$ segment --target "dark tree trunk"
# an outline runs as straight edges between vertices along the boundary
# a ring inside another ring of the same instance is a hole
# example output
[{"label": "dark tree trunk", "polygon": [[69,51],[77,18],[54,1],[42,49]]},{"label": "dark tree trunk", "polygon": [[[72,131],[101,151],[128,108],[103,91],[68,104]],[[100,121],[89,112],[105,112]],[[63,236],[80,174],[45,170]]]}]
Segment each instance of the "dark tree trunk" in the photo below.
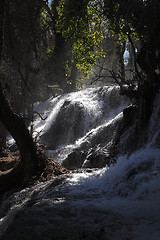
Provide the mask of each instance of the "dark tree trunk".
[{"label": "dark tree trunk", "polygon": [[5,0],[1,1],[0,2],[0,59],[1,61],[1,56],[3,44],[3,25],[4,19],[5,5]]},{"label": "dark tree trunk", "polygon": [[142,46],[137,58],[137,61],[139,65],[145,74],[145,77],[144,75],[141,82],[139,85],[139,104],[141,120],[142,124],[144,123],[145,125],[149,119],[151,115],[153,109],[153,105],[154,101],[156,95],[159,90],[160,86],[160,77],[155,71],[150,61],[151,55],[153,59],[156,58],[156,53],[153,51],[149,52],[149,51],[146,45],[145,45],[143,46]]},{"label": "dark tree trunk", "polygon": [[126,46],[126,42],[125,41],[122,45],[118,45],[117,48],[117,54],[119,59],[120,73],[122,80],[121,78],[122,84],[124,80],[125,82],[125,71],[124,58],[124,54]]},{"label": "dark tree trunk", "polygon": [[[63,37],[62,33],[58,30],[56,25],[59,18],[58,11],[57,13],[57,8],[59,5],[60,0],[54,0],[52,3],[53,20],[53,28],[55,36],[54,58],[54,60],[52,66],[53,67],[54,65],[54,75],[56,82],[57,80],[59,85],[65,93],[71,92],[76,90],[76,83],[77,71],[76,64],[74,63],[72,63],[72,52],[71,47],[68,41]],[[70,73],[70,77],[68,78],[67,74],[69,75],[67,71],[66,72],[66,67],[67,61],[71,72]]]},{"label": "dark tree trunk", "polygon": [[7,131],[3,124],[0,122],[0,151],[4,149],[6,149],[6,143]]},{"label": "dark tree trunk", "polygon": [[[20,165],[17,169],[17,171],[14,170],[13,172],[9,174],[9,177],[2,175],[2,179],[0,176],[0,187],[1,191],[4,187],[3,184],[13,186],[11,185],[20,184],[24,184],[28,182],[31,178],[32,176],[37,174],[40,169],[40,164],[38,156],[36,147],[31,136],[28,131],[22,118],[21,118],[13,112],[4,96],[1,86],[0,89],[0,119],[15,140],[18,148],[19,148],[21,157],[21,161]],[[3,179],[7,179],[8,184],[4,183]],[[17,175],[18,173],[18,175],[17,179],[15,179]],[[16,176],[13,175],[15,174]]]},{"label": "dark tree trunk", "polygon": [[61,88],[62,88],[64,92],[67,92],[68,84],[66,79],[65,72],[67,57],[67,49],[66,42],[61,33],[56,33],[55,36],[55,40],[54,57],[53,61],[54,71],[54,75],[55,79],[58,83]]}]

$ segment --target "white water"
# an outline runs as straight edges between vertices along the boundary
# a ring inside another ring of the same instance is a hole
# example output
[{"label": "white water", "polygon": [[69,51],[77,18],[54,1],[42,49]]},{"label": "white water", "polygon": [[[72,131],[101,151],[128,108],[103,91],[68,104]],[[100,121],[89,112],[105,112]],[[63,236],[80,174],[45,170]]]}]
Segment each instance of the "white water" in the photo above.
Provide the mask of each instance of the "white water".
[{"label": "white water", "polygon": [[[47,145],[50,150],[48,152],[49,157],[53,157],[55,161],[62,163],[63,161],[73,150],[82,146],[86,146],[91,147],[92,140],[104,133],[106,128],[110,125],[114,124],[118,119],[122,117],[122,111],[129,103],[128,99],[119,95],[119,87],[104,87],[102,88],[91,88],[83,90],[78,92],[67,94],[61,96],[56,98],[50,99],[45,103],[37,103],[34,110],[42,114],[43,113],[43,118],[47,117],[45,121],[42,121],[39,117],[35,122],[34,126],[35,130],[35,135],[40,132],[39,136],[40,136],[39,140],[43,142]],[[96,143],[101,145],[101,142]],[[81,117],[77,117],[78,114]]]},{"label": "white water", "polygon": [[[153,114],[150,121],[148,143],[144,148],[134,153],[128,158],[124,156],[119,157],[117,163],[109,168],[105,168],[98,170],[76,172],[65,176],[65,180],[61,182],[61,176],[59,179],[59,184],[56,186],[54,177],[46,183],[41,183],[16,193],[8,199],[11,205],[7,212],[0,222],[1,235],[8,225],[13,224],[3,240],[8,239],[22,240],[25,239],[41,239],[46,240],[61,239],[72,240],[70,239],[115,240],[119,239],[124,240],[130,239],[137,240],[160,240],[160,206],[159,202],[160,196],[160,150],[157,143],[158,136],[160,132],[160,128],[154,123],[159,123],[159,98],[157,97]],[[81,144],[87,138],[87,135],[77,140],[77,144]],[[2,208],[2,214],[8,203],[4,200]],[[98,127],[86,134],[94,133]],[[103,124],[110,124],[107,122],[103,122]]]},{"label": "white water", "polygon": [[61,96],[56,98],[50,99],[45,103],[40,103],[35,105],[35,111],[36,111],[43,115],[43,117],[47,119],[43,122],[40,118],[35,121],[34,127],[35,131],[35,135],[40,131],[40,139],[46,143],[50,149],[54,149],[53,146],[56,148],[61,147],[60,145],[65,145],[72,144],[80,138],[84,137],[88,132],[106,123],[110,120],[114,118],[118,114],[130,103],[127,98],[120,96],[118,87],[104,87],[102,88],[91,88],[83,90],[78,92],[67,94]]},{"label": "white water", "polygon": [[91,143],[92,139],[98,135],[99,134],[103,133],[108,126],[115,123],[118,119],[121,119],[123,114],[121,113],[120,113],[116,115],[117,116],[112,118],[114,119],[109,120],[106,122],[95,128],[94,128],[88,132],[85,136],[76,140],[74,144],[63,145],[58,147],[56,150],[49,150],[48,152],[48,156],[53,158],[56,161],[62,164],[63,160],[65,160],[70,153],[74,151],[73,150],[80,148],[83,148],[83,146],[87,146],[88,144],[88,148],[91,147]]}]

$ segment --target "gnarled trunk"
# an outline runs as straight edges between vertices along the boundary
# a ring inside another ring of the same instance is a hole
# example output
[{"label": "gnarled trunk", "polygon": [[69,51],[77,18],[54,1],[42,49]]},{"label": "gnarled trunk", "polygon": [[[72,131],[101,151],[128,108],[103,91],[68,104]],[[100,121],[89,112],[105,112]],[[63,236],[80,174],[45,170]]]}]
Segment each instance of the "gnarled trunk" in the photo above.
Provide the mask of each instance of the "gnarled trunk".
[{"label": "gnarled trunk", "polygon": [[17,146],[20,150],[21,160],[20,164],[17,168],[5,175],[3,174],[0,175],[0,191],[4,191],[4,189],[7,189],[15,185],[24,184],[28,182],[31,178],[34,175],[39,171],[39,167],[41,163],[39,163],[39,161],[36,147],[30,134],[24,123],[23,119],[14,113],[6,100],[2,90],[2,87],[0,87],[0,120],[11,134],[14,139],[15,139]]}]

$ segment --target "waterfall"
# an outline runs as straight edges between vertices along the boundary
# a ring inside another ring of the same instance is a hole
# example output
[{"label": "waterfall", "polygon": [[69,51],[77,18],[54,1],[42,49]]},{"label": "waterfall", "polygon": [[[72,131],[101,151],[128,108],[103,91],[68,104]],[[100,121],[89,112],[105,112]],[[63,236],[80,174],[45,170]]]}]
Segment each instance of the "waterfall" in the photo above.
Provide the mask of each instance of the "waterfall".
[{"label": "waterfall", "polygon": [[35,125],[35,132],[41,132],[40,136],[40,140],[45,142],[49,149],[55,149],[61,145],[74,143],[79,138],[84,136],[88,132],[92,129],[97,127],[105,123],[110,120],[123,110],[124,107],[127,106],[129,101],[123,96],[119,96],[119,87],[105,87],[101,88],[90,88],[76,92],[62,95],[56,98],[51,98],[45,103],[40,103],[35,104],[35,111],[36,111],[43,115],[46,120],[42,121],[40,118],[36,120]]},{"label": "waterfall", "polygon": [[36,111],[43,115],[47,119],[43,122],[39,117],[35,122],[35,129],[36,133],[41,132],[39,140],[47,145],[48,151],[49,156],[53,157],[58,162],[62,163],[73,150],[79,148],[90,148],[99,144],[103,145],[113,137],[115,119],[120,118],[122,110],[129,104],[129,100],[125,97],[119,94],[119,87],[112,86],[110,87],[88,88],[77,92],[62,95],[56,98],[51,98],[45,103],[40,103],[35,104],[35,111]]}]

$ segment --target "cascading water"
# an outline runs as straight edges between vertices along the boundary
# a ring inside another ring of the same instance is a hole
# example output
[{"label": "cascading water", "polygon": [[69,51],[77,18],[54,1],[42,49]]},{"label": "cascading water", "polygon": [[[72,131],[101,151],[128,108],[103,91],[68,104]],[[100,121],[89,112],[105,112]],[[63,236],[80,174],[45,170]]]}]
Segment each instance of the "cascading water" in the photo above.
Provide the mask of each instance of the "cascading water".
[{"label": "cascading water", "polygon": [[[160,151],[158,143],[160,130],[157,126],[159,122],[159,96],[156,97],[153,113],[150,122],[148,134],[148,141],[147,145],[130,156],[120,156],[115,165],[97,170],[95,169],[79,170],[50,180],[44,183],[39,183],[15,193],[4,199],[0,213],[1,218],[0,223],[1,240],[22,240],[26,239],[30,240],[34,239],[39,240],[63,240],[61,239],[70,240],[80,239],[95,240],[115,240],[119,239],[124,240],[159,240],[160,232],[160,207],[159,203],[160,191]],[[107,132],[108,126],[121,117],[120,111],[117,111],[115,115],[105,118],[104,117],[100,123],[97,115],[97,120],[92,122],[93,129],[88,128],[78,140],[69,147],[72,148],[75,144],[80,145],[84,142],[97,141],[93,141],[94,138],[105,125]],[[64,104],[69,95],[65,95],[48,101],[52,109],[52,100],[55,107],[52,113],[52,118],[48,111],[48,120],[56,121],[55,117],[57,116],[61,108],[65,107]],[[42,129],[47,129],[52,124],[45,122],[41,123],[35,122]],[[85,90],[87,94],[90,90],[92,97],[95,95],[94,101],[96,101],[98,93],[97,89]],[[100,106],[96,112],[102,111]],[[95,114],[91,112],[92,118]],[[61,152],[62,147],[58,146]],[[108,90],[104,94],[108,94]],[[82,92],[74,94],[82,94]]]},{"label": "cascading water", "polygon": [[35,128],[36,132],[40,132],[41,140],[45,142],[50,149],[54,149],[60,145],[73,143],[79,138],[84,136],[88,132],[92,129],[114,118],[117,114],[121,112],[124,107],[128,104],[127,98],[120,96],[118,87],[105,87],[96,89],[92,88],[86,89],[78,92],[67,94],[61,96],[56,98],[50,99],[45,103],[35,104],[35,111],[43,114],[46,120],[37,119],[35,123]]},{"label": "cascading water", "polygon": [[[119,87],[113,87],[90,88],[77,92],[63,95],[60,97],[52,99],[46,102],[44,116],[47,117],[45,121],[40,120],[42,119],[37,119],[35,123],[35,128],[36,132],[41,132],[39,140],[40,141],[44,142],[51,151],[48,151],[49,155],[59,162],[62,163],[73,150],[80,148],[90,148],[99,144],[103,145],[113,137],[115,118],[116,120],[122,116],[121,111],[129,104],[129,100],[125,97],[119,94]],[[35,110],[40,113],[44,111],[44,104],[40,104],[35,106]]]}]

